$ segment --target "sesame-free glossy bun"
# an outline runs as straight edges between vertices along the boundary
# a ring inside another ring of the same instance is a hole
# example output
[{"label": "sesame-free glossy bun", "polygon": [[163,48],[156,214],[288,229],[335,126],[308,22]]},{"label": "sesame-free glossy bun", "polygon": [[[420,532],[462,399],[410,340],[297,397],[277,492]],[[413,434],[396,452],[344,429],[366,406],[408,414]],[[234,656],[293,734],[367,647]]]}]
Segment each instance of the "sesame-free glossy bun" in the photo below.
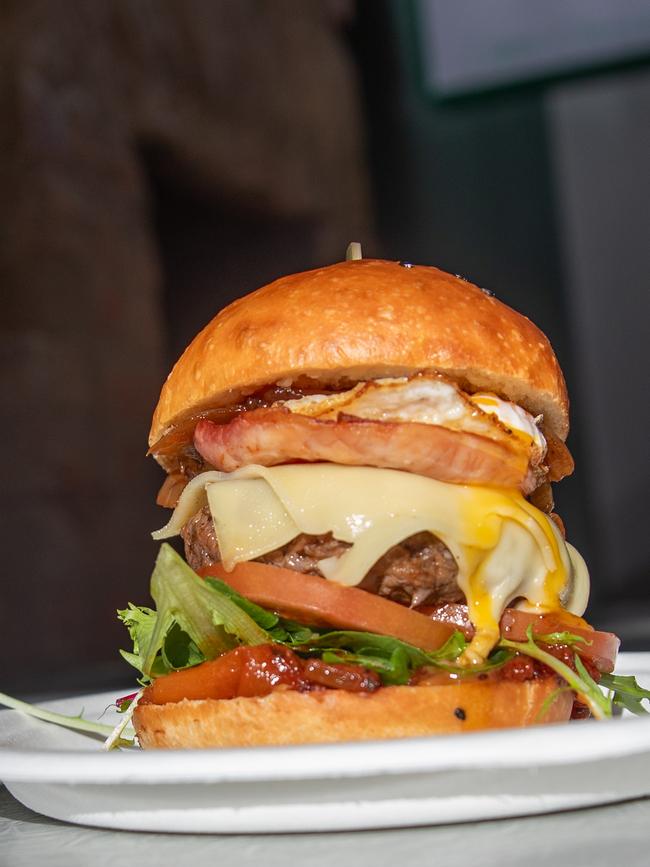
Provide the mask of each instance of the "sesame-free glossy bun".
[{"label": "sesame-free glossy bun", "polygon": [[[537,722],[545,700],[558,688],[558,678],[551,676],[524,682],[506,681],[477,681],[437,685],[383,687],[373,694],[358,694],[335,689],[308,693],[278,690],[264,697],[243,697],[230,699],[185,700],[175,703],[137,705],[133,720],[139,742],[143,748],[201,748],[337,742],[458,733],[489,729],[528,726]],[[560,691],[541,721],[546,722],[568,721],[572,710],[573,694]]]},{"label": "sesame-free glossy bun", "polygon": [[546,428],[563,440],[568,432],[568,402],[564,377],[547,338],[531,321],[472,284],[433,267],[415,265],[408,267],[389,261],[362,259],[283,277],[227,306],[198,334],[175,365],[164,386],[152,422],[148,444],[152,446],[178,423],[203,410],[232,404],[263,386],[308,378],[324,386],[338,386],[372,378],[407,375],[420,371],[437,371],[448,375],[469,391],[488,390],[523,406],[534,415],[543,414]]}]

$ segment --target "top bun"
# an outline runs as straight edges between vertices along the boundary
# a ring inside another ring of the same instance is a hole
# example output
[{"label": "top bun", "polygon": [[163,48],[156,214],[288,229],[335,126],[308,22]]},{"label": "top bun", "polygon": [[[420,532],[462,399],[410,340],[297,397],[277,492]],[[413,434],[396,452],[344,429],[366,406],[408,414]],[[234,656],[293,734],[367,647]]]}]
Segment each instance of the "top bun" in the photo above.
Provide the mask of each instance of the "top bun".
[{"label": "top bun", "polygon": [[324,386],[338,386],[368,379],[436,371],[456,380],[466,391],[487,390],[522,406],[534,415],[543,414],[545,429],[564,440],[568,432],[568,396],[560,366],[546,336],[528,319],[469,282],[432,267],[403,265],[391,261],[360,259],[281,278],[225,307],[194,339],[169,374],[153,417],[149,440],[150,447],[177,424],[206,409],[234,404],[263,386],[308,378]]}]

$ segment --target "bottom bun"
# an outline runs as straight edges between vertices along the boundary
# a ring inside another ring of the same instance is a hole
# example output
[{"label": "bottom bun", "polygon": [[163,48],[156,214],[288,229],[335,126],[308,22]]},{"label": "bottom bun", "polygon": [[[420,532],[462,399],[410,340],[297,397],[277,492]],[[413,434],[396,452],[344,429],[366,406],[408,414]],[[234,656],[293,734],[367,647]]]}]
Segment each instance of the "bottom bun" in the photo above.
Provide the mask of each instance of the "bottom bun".
[{"label": "bottom bun", "polygon": [[547,710],[542,714],[544,702],[562,683],[554,676],[542,679],[523,682],[505,681],[477,681],[448,684],[385,687],[372,694],[353,693],[340,690],[327,690],[304,693],[278,690],[266,696],[220,700],[183,700],[177,703],[138,705],[133,720],[139,742],[143,748],[188,748],[237,747],[336,742],[457,733],[569,720],[574,696],[568,691],[559,692]]}]

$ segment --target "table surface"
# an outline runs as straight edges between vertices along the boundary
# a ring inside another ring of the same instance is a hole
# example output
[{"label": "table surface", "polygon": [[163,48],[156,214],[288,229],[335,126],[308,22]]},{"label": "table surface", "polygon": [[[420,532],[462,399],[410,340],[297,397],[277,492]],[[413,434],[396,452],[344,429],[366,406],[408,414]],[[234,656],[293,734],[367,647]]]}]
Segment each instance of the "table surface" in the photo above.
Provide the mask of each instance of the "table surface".
[{"label": "table surface", "polygon": [[0,785],[0,866],[5,867],[33,867],[44,863],[51,867],[89,867],[130,863],[145,867],[169,864],[197,867],[220,865],[283,867],[293,864],[308,867],[330,867],[334,864],[379,867],[402,867],[424,864],[482,867],[497,864],[501,867],[545,867],[549,865],[646,867],[650,862],[650,798],[603,807],[540,816],[425,828],[320,834],[218,836],[214,835],[173,835],[111,831],[70,825],[38,815],[24,807]]}]

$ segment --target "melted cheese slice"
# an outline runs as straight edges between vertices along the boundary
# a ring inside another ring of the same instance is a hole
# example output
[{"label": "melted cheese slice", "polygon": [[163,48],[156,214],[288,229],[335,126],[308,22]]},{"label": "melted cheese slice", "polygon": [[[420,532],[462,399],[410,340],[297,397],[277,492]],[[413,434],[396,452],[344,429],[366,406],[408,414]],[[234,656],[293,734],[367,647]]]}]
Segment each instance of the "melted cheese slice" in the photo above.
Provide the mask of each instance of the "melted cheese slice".
[{"label": "melted cheese slice", "polygon": [[428,531],[446,543],[458,566],[458,583],[466,598],[476,632],[467,657],[472,662],[481,662],[499,638],[499,618],[511,602],[540,613],[564,608],[580,616],[586,607],[589,590],[588,572],[580,555],[563,540],[553,521],[525,500],[517,491],[451,484],[396,470],[326,464],[306,464],[266,468],[252,464],[233,473],[208,472],[195,477],[184,490],[168,525],[152,535],[158,540],[178,533],[187,520],[207,502],[210,507],[224,567],[228,570],[282,546],[300,534],[319,535],[331,532],[335,538],[352,544],[345,554],[319,561],[319,569],[327,579],[349,586],[358,585],[375,562],[391,547],[417,532]]}]

